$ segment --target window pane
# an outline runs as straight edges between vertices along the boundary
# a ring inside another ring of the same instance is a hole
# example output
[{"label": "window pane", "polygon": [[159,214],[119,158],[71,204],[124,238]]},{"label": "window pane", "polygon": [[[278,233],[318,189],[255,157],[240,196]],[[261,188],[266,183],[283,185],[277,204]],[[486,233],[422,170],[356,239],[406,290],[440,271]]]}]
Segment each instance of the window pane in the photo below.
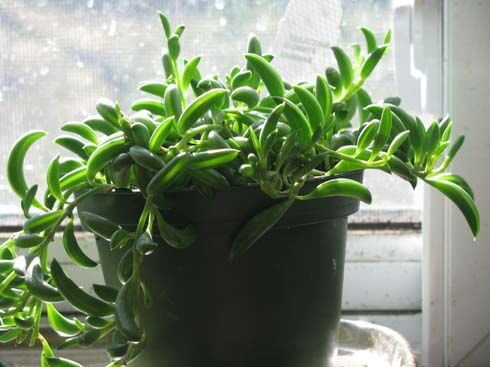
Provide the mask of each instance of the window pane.
[{"label": "window pane", "polygon": [[[163,37],[156,10],[162,7],[162,2],[149,0],[134,2],[126,1],[92,0],[76,1],[16,0],[0,4],[0,48],[4,51],[0,57],[0,106],[2,113],[2,132],[0,136],[0,161],[5,162],[8,151],[17,137],[30,129],[42,129],[48,131],[52,139],[65,121],[80,120],[95,112],[94,103],[100,95],[119,101],[126,110],[139,93],[136,88],[139,81],[163,77],[160,58]],[[252,32],[258,35],[266,50],[276,49],[276,34],[281,20],[294,5],[304,3],[303,16],[313,17],[318,6],[330,6],[338,12],[340,31],[333,30],[339,37],[336,43],[345,46],[353,42],[364,42],[357,26],[370,25],[380,37],[391,25],[392,9],[391,0],[349,0],[325,1],[249,0],[243,1],[221,0],[174,0],[165,2],[163,6],[174,24],[183,23],[187,26],[183,50],[184,56],[203,55],[202,69],[206,73],[223,73],[235,64],[242,64],[248,36]],[[419,208],[421,202],[406,183],[377,172],[368,172],[366,180],[374,195],[376,208]],[[31,151],[26,168],[29,183],[43,183],[48,159],[59,150],[49,139],[44,139]],[[374,100],[396,94],[392,59],[388,56],[368,84]],[[5,175],[0,175],[0,213],[18,212],[18,199],[11,194]],[[320,28],[305,23],[302,36],[309,37]],[[327,48],[332,45],[323,41],[320,51],[325,53],[325,64],[332,61]],[[332,27],[332,14],[325,11],[325,27]],[[311,77],[325,69],[323,65],[319,70],[311,70]],[[282,63],[278,54],[276,61]]]}]

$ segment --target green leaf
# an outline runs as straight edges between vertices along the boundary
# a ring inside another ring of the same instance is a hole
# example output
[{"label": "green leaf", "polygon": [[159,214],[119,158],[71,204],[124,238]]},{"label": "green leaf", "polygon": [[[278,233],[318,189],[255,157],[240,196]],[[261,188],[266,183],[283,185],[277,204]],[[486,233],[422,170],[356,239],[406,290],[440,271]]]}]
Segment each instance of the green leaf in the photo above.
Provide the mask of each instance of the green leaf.
[{"label": "green leaf", "polygon": [[252,68],[260,77],[264,83],[271,96],[276,97],[283,97],[285,91],[284,84],[280,75],[274,67],[263,57],[253,53],[249,53],[244,55],[245,57]]},{"label": "green leaf", "polygon": [[80,139],[68,136],[59,136],[53,141],[57,144],[65,148],[78,156],[83,160],[87,160],[89,156],[85,150],[86,143]]},{"label": "green leaf", "polygon": [[25,282],[29,292],[37,298],[45,302],[59,302],[63,300],[57,289],[45,281],[39,257],[35,257],[31,262],[26,272],[25,278]]},{"label": "green leaf", "polygon": [[198,66],[200,62],[202,57],[201,56],[197,56],[193,58],[185,65],[182,76],[182,88],[186,91],[188,88],[192,80],[199,80],[201,79],[201,75],[198,69]]},{"label": "green leaf", "polygon": [[77,309],[90,315],[103,317],[113,315],[114,313],[114,309],[112,305],[97,299],[84,292],[67,276],[56,259],[53,259],[51,266],[51,273],[59,291],[65,299]]},{"label": "green leaf", "polygon": [[253,217],[243,226],[233,242],[230,254],[230,260],[232,260],[244,253],[265,234],[281,219],[294,202],[294,198],[290,198],[280,202],[262,211]]},{"label": "green leaf", "polygon": [[179,36],[175,34],[168,38],[168,47],[169,55],[173,60],[177,60],[180,54],[181,49],[180,45]]},{"label": "green leaf", "polygon": [[189,168],[194,169],[204,169],[215,168],[226,164],[232,161],[238,156],[239,150],[228,148],[222,149],[214,149],[201,152],[192,153],[191,158],[189,162]]},{"label": "green leaf", "polygon": [[77,122],[66,122],[61,128],[61,130],[74,133],[95,144],[98,144],[98,140],[97,136],[92,128],[88,125],[83,123]]},{"label": "green leaf", "polygon": [[424,138],[423,147],[423,154],[429,157],[431,156],[438,146],[440,142],[440,130],[439,125],[437,121],[433,121],[433,122],[430,126],[425,134]]},{"label": "green leaf", "polygon": [[137,238],[135,243],[135,247],[140,254],[143,255],[148,255],[152,253],[158,246],[159,245],[155,242],[154,242],[151,236],[151,233],[147,232],[145,232]]},{"label": "green leaf", "polygon": [[20,336],[21,332],[21,330],[19,329],[13,329],[4,332],[0,334],[0,343],[9,343],[15,340]]},{"label": "green leaf", "polygon": [[131,125],[131,133],[132,139],[135,145],[140,147],[147,148],[149,143],[150,137],[150,133],[148,129],[145,124],[138,122],[136,122]]},{"label": "green leaf", "polygon": [[287,99],[283,99],[286,105],[284,110],[284,114],[292,131],[298,131],[298,137],[301,143],[305,144],[311,141],[311,138],[313,134],[310,124],[308,120],[299,107],[295,104]]},{"label": "green leaf", "polygon": [[296,197],[301,200],[308,200],[328,197],[337,196],[343,196],[353,198],[364,202],[370,204],[372,200],[369,190],[362,184],[352,179],[339,178],[329,180],[318,185],[313,191],[306,195]]},{"label": "green leaf", "polygon": [[24,231],[27,233],[38,233],[48,229],[51,227],[64,215],[65,211],[63,210],[57,210],[33,216],[24,223]]},{"label": "green leaf", "polygon": [[478,235],[480,228],[479,212],[470,194],[457,184],[446,179],[439,179],[434,177],[424,179],[427,183],[434,187],[451,200],[460,210],[464,216],[475,238]]},{"label": "green leaf", "polygon": [[134,111],[140,111],[144,110],[148,111],[153,114],[163,116],[166,114],[165,109],[162,103],[158,101],[150,99],[140,99],[136,101],[131,105],[131,109]]},{"label": "green leaf", "polygon": [[227,179],[222,174],[217,171],[213,169],[199,169],[192,171],[192,176],[193,180],[198,182],[198,183],[206,186],[211,188],[215,190],[226,190],[230,188],[230,185]]},{"label": "green leaf", "polygon": [[333,46],[332,49],[337,62],[343,87],[345,89],[349,88],[353,81],[354,77],[354,72],[351,61],[349,57],[345,52],[345,51],[338,47]]},{"label": "green leaf", "polygon": [[46,308],[47,312],[48,320],[53,330],[61,336],[64,337],[74,336],[80,334],[82,331],[78,326],[76,322],[65,317],[59,312],[56,309],[52,304],[46,302]]},{"label": "green leaf", "polygon": [[0,274],[4,274],[11,271],[13,268],[14,264],[14,260],[2,259],[0,259]]},{"label": "green leaf", "polygon": [[313,94],[305,88],[301,86],[294,86],[293,89],[295,93],[298,97],[305,110],[308,117],[310,127],[312,131],[315,131],[324,124],[324,113],[321,106]]},{"label": "green leaf", "polygon": [[93,284],[93,289],[96,295],[100,298],[106,302],[111,303],[115,303],[117,297],[118,291],[117,289],[107,286],[108,285]]},{"label": "green leaf", "polygon": [[385,106],[382,114],[381,119],[377,133],[373,144],[371,157],[376,157],[377,155],[383,148],[391,135],[392,121],[392,114],[389,106]]},{"label": "green leaf", "polygon": [[167,87],[167,85],[168,84],[155,81],[143,81],[138,87],[138,89],[146,93],[154,95],[158,97],[163,98],[165,91]]},{"label": "green leaf", "polygon": [[400,133],[394,138],[389,147],[387,151],[388,156],[391,156],[396,153],[396,152],[401,146],[405,141],[410,133],[410,131],[406,130]]},{"label": "green leaf", "polygon": [[118,112],[117,114],[115,103],[106,98],[99,98],[96,103],[96,109],[100,116],[105,120],[111,124],[116,130],[120,129]]},{"label": "green leaf", "polygon": [[181,152],[166,164],[161,170],[156,173],[148,184],[146,190],[148,195],[154,195],[162,192],[171,185],[183,174],[185,169],[188,164],[191,156],[187,153]]},{"label": "green leaf", "polygon": [[357,151],[358,153],[364,151],[373,141],[376,136],[380,123],[378,120],[373,120],[368,123],[364,125],[364,127],[359,135],[357,142]]},{"label": "green leaf", "polygon": [[77,265],[81,267],[88,268],[92,268],[98,265],[95,261],[91,259],[83,252],[78,243],[75,236],[74,229],[74,224],[72,219],[67,224],[64,231],[63,238],[63,244],[65,251],[71,260]]},{"label": "green leaf", "polygon": [[165,119],[154,131],[150,138],[148,146],[149,150],[153,153],[158,153],[161,147],[165,141],[171,130],[175,120],[173,116]]},{"label": "green leaf", "polygon": [[372,72],[379,62],[385,53],[388,46],[384,45],[379,47],[370,54],[366,59],[361,67],[360,76],[362,80],[366,80]]},{"label": "green leaf", "polygon": [[167,39],[171,37],[172,31],[171,33],[171,28],[170,23],[166,14],[161,11],[157,12],[159,13],[160,20],[162,24],[162,26],[164,30],[165,35]]},{"label": "green leaf", "polygon": [[249,108],[254,108],[258,103],[260,99],[258,92],[254,89],[250,87],[246,86],[236,88],[233,92],[232,91],[231,98],[236,101],[245,103]]},{"label": "green leaf", "polygon": [[252,72],[250,70],[246,70],[240,72],[235,75],[231,81],[231,89],[234,90],[244,86],[249,86],[251,83],[252,76]]},{"label": "green leaf", "polygon": [[128,342],[124,337],[118,330],[114,330],[109,341],[107,346],[107,350],[109,354],[112,358],[118,358],[122,357],[127,354],[128,346]]},{"label": "green leaf", "polygon": [[[47,134],[47,132],[36,130],[27,133],[17,140],[10,152],[7,161],[7,178],[11,188],[20,198],[24,198],[29,189],[26,182],[24,172],[24,162],[26,154],[30,147],[38,140]],[[36,199],[33,200],[33,205],[38,208],[43,208],[43,205]]]},{"label": "green leaf", "polygon": [[97,116],[90,116],[81,123],[85,124],[91,128],[96,131],[98,131],[108,136],[109,136],[120,131],[120,128],[113,125],[107,121]]},{"label": "green leaf", "polygon": [[369,53],[373,52],[377,47],[377,43],[376,38],[374,34],[370,29],[365,27],[362,27],[360,28],[365,38],[368,52]]},{"label": "green leaf", "polygon": [[109,240],[113,234],[113,233],[122,228],[119,225],[111,221],[106,218],[91,212],[84,211],[79,213],[79,216],[81,220],[83,225],[85,226],[92,232],[98,236],[103,238]]},{"label": "green leaf", "polygon": [[65,358],[59,357],[46,357],[47,367],[83,367],[82,365],[74,361]]},{"label": "green leaf", "polygon": [[283,112],[285,107],[285,103],[281,103],[274,108],[269,115],[261,130],[259,137],[259,144],[262,150],[265,145],[266,141],[270,135],[275,131],[280,118]]},{"label": "green leaf", "polygon": [[219,89],[213,89],[207,92],[200,95],[191,103],[187,107],[183,112],[178,121],[177,125],[180,132],[184,133],[196,123],[198,119],[199,119],[214,106],[220,102],[222,102],[222,98],[228,93],[226,89],[217,88]]},{"label": "green leaf", "polygon": [[168,117],[172,115],[175,117],[175,120],[178,120],[182,113],[182,108],[179,90],[175,84],[170,84],[167,88],[164,97],[165,109]]},{"label": "green leaf", "polygon": [[116,301],[115,317],[116,321],[117,329],[124,337],[127,340],[131,342],[138,342],[141,340],[142,334],[134,319],[136,319],[134,310],[135,306],[137,281],[132,278],[127,282],[125,283],[119,291]]},{"label": "green leaf", "polygon": [[30,218],[31,217],[29,211],[32,206],[36,196],[38,188],[38,185],[33,185],[26,193],[22,199],[21,202],[21,206],[23,213],[26,218]]},{"label": "green leaf", "polygon": [[33,234],[21,234],[17,236],[16,236],[14,240],[14,243],[16,247],[21,248],[29,248],[37,246],[43,242],[44,238],[40,236]]},{"label": "green leaf", "polygon": [[323,121],[327,121],[330,117],[332,110],[333,99],[332,92],[328,83],[326,79],[318,74],[316,81],[316,88],[315,90],[317,99],[323,112],[323,117],[324,115]]},{"label": "green leaf", "polygon": [[328,81],[328,84],[333,87],[336,96],[340,95],[340,93],[342,89],[342,81],[339,73],[335,68],[331,67],[327,67],[326,72],[325,70],[326,77]]},{"label": "green leaf", "polygon": [[100,171],[106,166],[116,157],[120,154],[126,151],[128,147],[126,142],[124,136],[116,136],[108,140],[100,145],[92,154],[89,159],[87,163],[87,167],[86,176],[89,183],[94,184],[96,174]]},{"label": "green leaf", "polygon": [[111,250],[124,247],[133,237],[131,233],[123,229],[117,229],[112,235],[110,241],[110,246]]},{"label": "green leaf", "polygon": [[372,104],[372,100],[368,93],[362,88],[360,88],[356,94],[359,107],[359,116],[361,125],[367,122],[370,114],[371,113],[364,108]]},{"label": "green leaf", "polygon": [[57,155],[50,163],[47,170],[47,185],[50,192],[52,196],[54,196],[57,200],[61,202],[65,202],[65,200],[61,188],[59,178],[60,180],[59,167],[59,155]]},{"label": "green leaf", "polygon": [[179,249],[187,248],[195,241],[197,233],[194,226],[188,226],[183,229],[179,229],[167,223],[159,211],[155,211],[155,215],[157,220],[157,225],[161,236],[165,242],[172,247]]},{"label": "green leaf", "polygon": [[162,160],[154,154],[149,151],[149,150],[144,148],[140,146],[132,146],[129,151],[129,154],[134,161],[135,162],[144,168],[151,171],[158,171],[164,167],[164,164]]},{"label": "green leaf", "polygon": [[474,195],[473,191],[468,183],[464,178],[459,175],[447,172],[434,176],[431,176],[430,179],[439,181],[443,180],[445,181],[449,181],[459,186],[465,191],[469,194],[469,195],[474,201]]}]

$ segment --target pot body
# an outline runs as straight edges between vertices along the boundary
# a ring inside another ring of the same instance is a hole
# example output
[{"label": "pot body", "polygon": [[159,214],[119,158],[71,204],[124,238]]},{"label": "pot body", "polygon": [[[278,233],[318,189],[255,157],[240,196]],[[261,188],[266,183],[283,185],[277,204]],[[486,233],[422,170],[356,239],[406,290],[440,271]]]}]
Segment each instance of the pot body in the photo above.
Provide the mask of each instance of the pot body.
[{"label": "pot body", "polygon": [[[153,306],[141,310],[143,324],[147,331],[147,345],[143,353],[132,365],[136,367],[158,366],[171,367],[254,367],[258,366],[299,367],[330,367],[336,350],[341,300],[347,226],[347,216],[358,210],[358,201],[343,197],[338,197],[301,202],[297,201],[277,224],[243,255],[230,264],[228,258],[232,240],[246,220],[275,202],[256,188],[241,188],[217,193],[213,199],[207,199],[193,191],[173,193],[168,196],[174,210],[163,214],[174,223],[193,222],[198,228],[198,237],[195,243],[187,249],[175,249],[163,243],[143,261],[142,276],[153,297]],[[92,196],[79,206],[79,211],[91,211],[133,229],[144,204],[141,194],[121,191]],[[122,255],[121,251],[110,251],[108,242],[98,237],[97,244],[106,283],[118,288],[117,265]],[[354,173],[351,177],[361,180],[361,173]]]}]

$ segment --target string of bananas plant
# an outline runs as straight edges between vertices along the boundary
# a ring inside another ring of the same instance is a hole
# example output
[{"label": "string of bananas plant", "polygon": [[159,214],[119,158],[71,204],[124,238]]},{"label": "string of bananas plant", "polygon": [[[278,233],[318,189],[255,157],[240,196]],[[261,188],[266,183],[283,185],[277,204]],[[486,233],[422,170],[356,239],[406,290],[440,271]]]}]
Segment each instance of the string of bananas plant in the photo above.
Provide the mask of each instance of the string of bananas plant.
[{"label": "string of bananas plant", "polygon": [[[339,68],[330,67],[312,83],[288,84],[271,64],[273,55],[263,53],[258,39],[251,36],[242,67],[234,66],[223,80],[217,75],[202,77],[199,70],[200,56],[180,62],[180,41],[186,27],[181,25],[173,30],[166,16],[159,13],[167,44],[162,57],[165,79],[142,83],[138,88],[152,97],[134,101],[131,114],[123,112],[119,104],[101,98],[96,105],[98,115],[79,122],[65,123],[60,130],[72,134],[56,137],[55,143],[73,153],[77,158],[56,156],[50,162],[47,171],[47,189],[42,200],[37,197],[38,185],[28,186],[23,171],[24,158],[30,146],[46,134],[42,131],[31,131],[20,138],[12,148],[7,164],[8,179],[13,190],[21,199],[21,207],[26,218],[23,228],[0,246],[0,342],[42,344],[41,367],[81,366],[75,362],[57,356],[40,331],[41,314],[46,311],[50,326],[65,340],[57,349],[91,345],[105,338],[111,367],[128,365],[145,348],[146,332],[139,323],[135,300],[149,298],[140,272],[143,259],[161,245],[182,249],[192,244],[197,236],[195,227],[178,228],[168,223],[161,210],[168,207],[165,193],[191,187],[210,198],[216,190],[227,190],[235,186],[255,185],[278,202],[245,223],[230,248],[230,261],[242,254],[272,227],[296,200],[311,200],[332,196],[346,196],[370,203],[371,196],[365,185],[341,175],[351,171],[375,169],[399,176],[415,187],[419,179],[434,187],[454,202],[464,215],[474,236],[479,232],[479,217],[470,186],[462,177],[445,171],[463,143],[462,135],[451,144],[452,121],[449,117],[432,122],[427,129],[420,119],[409,114],[400,107],[400,99],[393,96],[375,105],[362,85],[388,50],[391,34],[387,33],[381,45],[369,29],[361,28],[367,47],[353,44],[353,57],[341,48],[332,47]],[[119,265],[120,290],[94,283],[94,296],[81,289],[65,272],[59,262],[49,257],[49,247],[58,231],[63,228],[63,245],[69,258],[79,267],[92,268],[99,264],[81,251],[75,235],[74,212],[78,204],[91,195],[118,189],[137,190],[147,201],[134,232],[91,212],[78,212],[83,225],[97,235],[109,241],[111,248],[126,249],[126,255]],[[57,303],[67,301],[82,314],[82,318],[68,318],[57,311]],[[301,191],[305,183],[314,178],[320,183],[308,194]],[[357,112],[359,124],[351,124]],[[158,232],[163,241],[154,238]]]}]

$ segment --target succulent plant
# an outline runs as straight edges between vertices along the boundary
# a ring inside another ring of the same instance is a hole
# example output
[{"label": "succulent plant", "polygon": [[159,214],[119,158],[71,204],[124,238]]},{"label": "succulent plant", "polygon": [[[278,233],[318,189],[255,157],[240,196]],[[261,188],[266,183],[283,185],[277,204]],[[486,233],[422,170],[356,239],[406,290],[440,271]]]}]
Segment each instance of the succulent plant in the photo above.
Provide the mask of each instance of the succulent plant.
[{"label": "succulent plant", "polygon": [[[432,122],[427,129],[423,122],[400,108],[400,98],[391,97],[374,104],[363,85],[388,50],[391,36],[389,31],[380,44],[370,29],[362,28],[367,47],[353,46],[353,57],[341,48],[332,47],[338,68],[330,67],[314,81],[290,85],[273,66],[273,55],[263,53],[257,37],[250,38],[243,65],[233,67],[223,79],[216,75],[202,77],[199,68],[201,56],[181,61],[180,44],[185,28],[180,26],[173,30],[165,14],[159,13],[166,40],[162,61],[166,78],[143,83],[138,88],[152,97],[135,101],[131,106],[134,113],[123,112],[121,106],[106,99],[97,100],[97,115],[78,122],[65,123],[61,129],[68,134],[55,138],[55,143],[74,154],[77,158],[56,156],[50,162],[47,171],[47,189],[42,200],[37,197],[38,185],[27,185],[23,170],[24,159],[30,146],[46,134],[42,131],[31,131],[20,138],[13,147],[7,163],[8,179],[14,192],[21,198],[21,207],[26,219],[22,230],[0,246],[0,342],[42,342],[41,366],[80,366],[75,362],[57,357],[40,331],[41,313],[46,310],[51,327],[65,339],[59,348],[90,345],[107,336],[111,367],[126,365],[143,350],[146,338],[145,330],[138,324],[134,300],[148,297],[140,273],[141,261],[159,246],[170,246],[183,249],[193,244],[197,234],[193,225],[181,229],[168,223],[161,210],[168,207],[166,193],[191,187],[211,199],[215,191],[253,184],[278,202],[245,223],[230,248],[230,261],[240,256],[273,226],[296,200],[311,200],[332,196],[346,196],[370,203],[371,195],[362,183],[343,176],[346,172],[374,169],[399,176],[415,187],[419,179],[436,188],[456,204],[464,215],[475,237],[479,232],[479,219],[471,188],[463,178],[446,170],[464,141],[460,136],[451,144],[452,121],[449,117]],[[146,201],[135,232],[90,212],[77,213],[82,222],[91,232],[110,241],[111,248],[124,249],[131,261],[121,261],[119,272],[122,285],[119,290],[103,285],[93,285],[96,298],[80,288],[66,274],[56,259],[49,261],[49,247],[57,231],[63,227],[63,245],[69,258],[78,266],[90,269],[98,264],[81,250],[75,235],[75,209],[80,202],[93,194],[121,189],[140,191]],[[84,315],[84,319],[69,319],[57,310],[56,304],[66,300]],[[311,192],[302,191],[305,181],[319,182]],[[160,233],[163,241],[154,239],[154,233]]]}]

